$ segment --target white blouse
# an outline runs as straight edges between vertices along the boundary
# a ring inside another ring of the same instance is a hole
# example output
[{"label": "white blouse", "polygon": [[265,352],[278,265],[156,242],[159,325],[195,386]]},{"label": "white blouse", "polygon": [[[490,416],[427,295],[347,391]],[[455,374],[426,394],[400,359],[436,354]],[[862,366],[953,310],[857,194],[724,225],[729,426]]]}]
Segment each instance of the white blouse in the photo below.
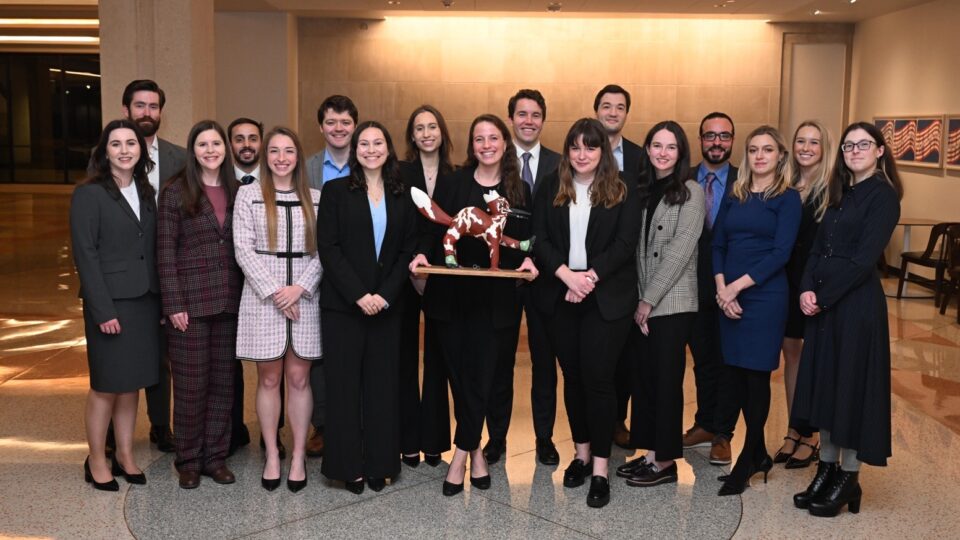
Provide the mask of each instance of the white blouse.
[{"label": "white blouse", "polygon": [[120,190],[126,200],[139,220],[140,218],[140,202],[135,180],[133,181],[126,187],[120,188]]},{"label": "white blouse", "polygon": [[569,212],[570,236],[570,245],[568,257],[568,267],[572,270],[587,270],[587,256],[585,242],[591,208],[590,197],[590,185],[584,185],[574,182],[576,197],[576,203],[570,203]]}]

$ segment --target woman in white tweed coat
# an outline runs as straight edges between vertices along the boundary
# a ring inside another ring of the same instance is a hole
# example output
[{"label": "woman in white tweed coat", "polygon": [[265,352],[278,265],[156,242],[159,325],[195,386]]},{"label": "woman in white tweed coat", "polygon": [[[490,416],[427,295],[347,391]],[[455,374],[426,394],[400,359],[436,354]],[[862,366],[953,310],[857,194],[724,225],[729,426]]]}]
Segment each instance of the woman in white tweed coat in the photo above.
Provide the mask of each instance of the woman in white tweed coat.
[{"label": "woman in white tweed coat", "polygon": [[644,143],[646,154],[642,162],[640,187],[643,198],[643,224],[637,254],[639,304],[635,316],[634,338],[637,344],[638,363],[634,371],[631,443],[637,447],[650,449],[647,454],[620,467],[617,474],[626,477],[630,486],[650,486],[677,481],[676,459],[682,458],[683,377],[685,368],[685,347],[693,327],[693,317],[698,308],[697,271],[698,241],[704,224],[705,206],[703,189],[691,178],[688,141],[681,127],[671,120],[657,123],[648,133]]},{"label": "woman in white tweed coat", "polygon": [[262,481],[263,487],[273,491],[280,483],[280,459],[276,439],[280,409],[279,385],[284,375],[287,383],[287,411],[294,438],[292,457],[287,483],[290,490],[296,492],[306,486],[305,447],[312,405],[309,373],[312,361],[322,358],[319,304],[316,297],[322,271],[316,248],[316,214],[320,191],[310,188],[304,171],[301,146],[294,131],[277,127],[265,136],[260,180],[240,188],[234,207],[234,241],[237,261],[243,270],[245,278],[239,313],[236,354],[239,359],[258,362],[257,412],[266,449],[266,460]]}]

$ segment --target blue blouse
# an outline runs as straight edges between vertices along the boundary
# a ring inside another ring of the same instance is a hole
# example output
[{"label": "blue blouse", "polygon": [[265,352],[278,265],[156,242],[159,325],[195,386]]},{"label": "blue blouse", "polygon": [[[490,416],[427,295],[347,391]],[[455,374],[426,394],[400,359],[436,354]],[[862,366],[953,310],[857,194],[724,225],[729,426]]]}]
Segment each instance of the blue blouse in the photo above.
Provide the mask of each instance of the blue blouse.
[{"label": "blue blouse", "polygon": [[383,242],[387,225],[386,200],[382,199],[380,205],[375,205],[372,199],[368,195],[368,202],[370,209],[373,227],[376,255],[378,261]]}]

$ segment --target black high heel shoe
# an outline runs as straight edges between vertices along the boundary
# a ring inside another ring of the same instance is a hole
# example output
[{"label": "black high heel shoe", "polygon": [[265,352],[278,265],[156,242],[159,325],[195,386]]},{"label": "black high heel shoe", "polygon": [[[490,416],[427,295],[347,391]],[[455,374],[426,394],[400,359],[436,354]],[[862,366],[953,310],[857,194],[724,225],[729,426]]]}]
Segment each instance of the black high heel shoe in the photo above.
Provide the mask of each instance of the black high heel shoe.
[{"label": "black high heel shoe", "polygon": [[424,462],[433,467],[437,466],[441,463],[442,459],[441,458],[441,454],[432,454],[424,453]]},{"label": "black high heel shoe", "polygon": [[419,453],[411,456],[403,455],[402,454],[401,459],[402,463],[412,468],[416,468],[420,462],[420,457]]},{"label": "black high heel shoe", "polygon": [[785,465],[785,469],[796,469],[808,467],[812,462],[817,460],[819,456],[819,451],[818,447],[802,441],[798,445],[798,450],[800,445],[806,446],[811,449],[811,453],[806,458],[800,459],[791,456],[787,461]]},{"label": "black high heel shoe", "polygon": [[[450,482],[445,479],[443,483],[442,490],[443,495],[448,497],[457,495],[463,491],[464,487],[464,482],[458,483],[454,483]],[[464,465],[464,475],[466,475],[465,464]],[[449,475],[449,469],[448,472]]]},{"label": "black high heel shoe", "polygon": [[752,463],[742,479],[733,472],[727,475],[720,475],[717,479],[724,482],[718,492],[718,496],[725,496],[742,494],[749,484],[749,479],[758,472],[762,472],[764,477],[764,483],[767,484],[768,474],[773,466],[773,461],[769,455],[765,455],[759,463]]},{"label": "black high heel shoe", "polygon": [[119,491],[119,485],[115,478],[114,478],[107,482],[97,482],[93,476],[89,466],[89,455],[84,462],[84,476],[86,482],[92,484],[95,489],[103,491],[110,491],[114,492]]},{"label": "black high heel shoe", "polygon": [[345,481],[345,488],[349,491],[357,495],[363,494],[364,488],[364,482],[362,478],[354,481]]},{"label": "black high heel shoe", "polygon": [[817,472],[813,479],[804,492],[796,493],[793,497],[795,507],[801,509],[807,509],[812,501],[827,491],[828,488],[832,485],[834,476],[839,469],[838,464],[820,461],[817,468]]},{"label": "black high heel shoe", "polygon": [[[268,491],[273,491],[279,487],[281,480],[279,476],[277,478],[269,479],[261,475],[261,483],[262,487]],[[266,467],[266,461],[264,467]]]},{"label": "black high heel shoe", "polygon": [[367,480],[367,484],[373,491],[378,492],[382,491],[386,487],[386,482],[384,478],[370,478]]},{"label": "black high heel shoe", "polygon": [[839,469],[834,475],[832,484],[819,496],[812,501],[809,506],[809,514],[820,517],[835,517],[846,504],[849,510],[853,515],[859,513],[862,496],[862,489],[859,484],[858,479],[859,472],[852,472]]},{"label": "black high heel shoe", "polygon": [[[785,442],[777,452],[773,459],[773,463],[778,464],[787,462],[796,451],[800,442],[800,438],[794,438],[789,436],[782,437]],[[789,452],[784,451],[783,449],[788,440],[794,442],[793,450]]]},{"label": "black high heel shoe", "polygon": [[119,463],[115,454],[112,457],[111,473],[115,476],[122,476],[125,480],[127,482],[131,484],[142,485],[146,485],[146,478],[144,473],[131,474],[127,473]]},{"label": "black high heel shoe", "polygon": [[300,491],[305,488],[308,482],[306,466],[306,462],[304,461],[304,480],[291,480],[288,475],[287,482],[286,481],[289,492],[296,493]]},{"label": "black high heel shoe", "polygon": [[491,478],[489,474],[481,477],[470,477],[470,485],[478,489],[485,490],[490,488],[491,484]]}]

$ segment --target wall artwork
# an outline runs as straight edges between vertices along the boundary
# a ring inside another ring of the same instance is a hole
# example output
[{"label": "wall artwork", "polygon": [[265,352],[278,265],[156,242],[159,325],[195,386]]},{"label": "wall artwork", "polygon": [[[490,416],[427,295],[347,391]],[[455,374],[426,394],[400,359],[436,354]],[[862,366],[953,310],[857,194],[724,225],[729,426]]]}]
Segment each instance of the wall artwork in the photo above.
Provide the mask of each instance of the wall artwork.
[{"label": "wall artwork", "polygon": [[946,127],[946,139],[944,167],[947,169],[960,170],[960,115],[952,115],[946,117],[945,123]]},{"label": "wall artwork", "polygon": [[883,133],[888,145],[898,165],[935,168],[940,168],[943,162],[944,116],[913,116],[911,117],[881,117],[875,118],[875,126]]}]

